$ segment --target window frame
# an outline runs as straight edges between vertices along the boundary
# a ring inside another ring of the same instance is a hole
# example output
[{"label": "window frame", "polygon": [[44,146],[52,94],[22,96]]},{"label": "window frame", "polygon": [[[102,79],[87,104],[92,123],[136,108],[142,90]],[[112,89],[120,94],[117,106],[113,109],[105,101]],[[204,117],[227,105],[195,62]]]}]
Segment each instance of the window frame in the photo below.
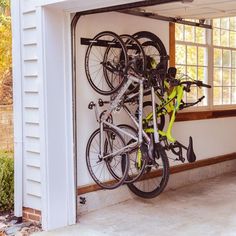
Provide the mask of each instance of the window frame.
[{"label": "window frame", "polygon": [[[214,48],[218,47],[222,49],[222,48],[231,50],[235,50],[236,48],[217,46],[213,45],[213,30],[206,30],[206,44],[195,43],[191,42],[187,42],[176,40],[175,35],[175,23],[169,23],[169,30],[170,34],[169,36],[170,40],[169,41],[170,62],[170,66],[175,66],[175,53],[176,43],[186,45],[190,45],[207,47],[208,53],[208,83],[213,87],[208,90],[208,94],[207,98],[208,105],[206,106],[193,107],[179,112],[176,118],[176,121],[192,120],[207,119],[217,118],[228,117],[236,116],[236,104],[229,104],[213,105],[213,96],[214,62]],[[213,25],[213,20],[210,20],[211,24]]]},{"label": "window frame", "polygon": [[[214,97],[213,98],[213,93],[214,85],[213,87],[214,79],[214,67],[215,69],[214,62],[214,49],[221,49],[222,51],[225,50],[236,51],[236,47],[234,48],[233,48],[229,46],[224,46],[214,45],[213,38],[213,29],[209,32],[211,32],[211,40],[212,56],[211,54],[212,62],[212,72],[211,81],[212,89],[211,87],[212,99],[212,110],[231,110],[236,109],[236,104],[226,104],[214,105],[213,103]],[[213,27],[213,20],[211,20],[211,24]],[[218,28],[218,27],[216,28],[221,30],[223,28]],[[223,66],[219,68],[223,68],[221,69],[225,68]],[[233,30],[226,30],[230,32],[231,31]],[[231,69],[232,70],[232,67],[228,67]],[[236,32],[236,31],[234,31],[232,32]],[[222,88],[224,87],[222,86],[221,86]],[[223,29],[224,30],[225,30],[227,29]],[[231,73],[232,76],[232,71]],[[228,18],[230,18],[229,16]]]}]

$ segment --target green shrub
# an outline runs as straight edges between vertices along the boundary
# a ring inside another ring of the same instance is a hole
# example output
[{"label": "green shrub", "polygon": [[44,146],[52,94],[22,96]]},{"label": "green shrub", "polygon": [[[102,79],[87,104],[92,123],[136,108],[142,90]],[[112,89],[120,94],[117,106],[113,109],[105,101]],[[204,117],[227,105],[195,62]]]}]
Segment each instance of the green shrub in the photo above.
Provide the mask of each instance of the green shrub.
[{"label": "green shrub", "polygon": [[13,154],[2,151],[0,151],[0,212],[7,211],[12,209],[14,204],[14,159],[12,158]]}]

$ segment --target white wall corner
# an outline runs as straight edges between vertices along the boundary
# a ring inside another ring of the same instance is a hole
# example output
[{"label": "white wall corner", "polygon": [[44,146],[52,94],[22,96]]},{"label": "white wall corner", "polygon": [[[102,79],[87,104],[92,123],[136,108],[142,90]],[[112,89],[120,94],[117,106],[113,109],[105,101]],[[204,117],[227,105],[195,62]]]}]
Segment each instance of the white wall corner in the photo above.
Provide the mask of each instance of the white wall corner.
[{"label": "white wall corner", "polygon": [[76,223],[76,195],[73,150],[73,130],[72,97],[71,54],[70,16],[62,11],[55,8],[43,7],[37,7],[38,17],[37,21],[39,30],[38,34],[39,44],[40,77],[41,81],[40,92],[41,100],[40,105],[41,115],[40,119],[42,123],[41,130],[41,148],[42,156],[41,160],[42,186],[42,223],[43,229],[48,230],[65,226]]}]

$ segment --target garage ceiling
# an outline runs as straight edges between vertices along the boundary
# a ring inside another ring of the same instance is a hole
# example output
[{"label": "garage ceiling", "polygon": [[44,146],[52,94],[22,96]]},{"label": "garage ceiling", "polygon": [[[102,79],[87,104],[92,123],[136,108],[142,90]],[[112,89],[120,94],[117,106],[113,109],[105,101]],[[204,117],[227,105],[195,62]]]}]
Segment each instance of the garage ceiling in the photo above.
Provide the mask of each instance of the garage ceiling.
[{"label": "garage ceiling", "polygon": [[136,10],[144,12],[149,12],[160,15],[165,16],[177,18],[188,19],[206,19],[231,16],[236,16],[236,0],[193,0],[195,1],[190,1],[176,2],[165,4],[146,7],[136,9]]}]

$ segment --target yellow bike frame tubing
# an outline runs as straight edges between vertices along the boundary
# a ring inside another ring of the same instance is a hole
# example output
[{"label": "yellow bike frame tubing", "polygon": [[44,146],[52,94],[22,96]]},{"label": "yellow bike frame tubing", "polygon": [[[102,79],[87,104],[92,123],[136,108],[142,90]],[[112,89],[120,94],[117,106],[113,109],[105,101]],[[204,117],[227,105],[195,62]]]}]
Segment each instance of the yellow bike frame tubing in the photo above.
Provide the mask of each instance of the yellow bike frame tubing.
[{"label": "yellow bike frame tubing", "polygon": [[[166,100],[159,96],[158,96],[162,103],[158,109],[160,112],[157,113],[158,118],[160,115],[172,112],[169,124],[166,132],[159,130],[158,131],[159,134],[163,137],[167,137],[167,140],[171,142],[175,142],[176,140],[172,135],[172,130],[173,126],[176,116],[176,114],[179,109],[180,104],[183,97],[183,90],[184,86],[183,85],[179,85],[175,87],[174,87],[172,91],[168,96]],[[147,117],[143,120],[147,122],[151,120],[153,116],[153,115],[152,111],[151,113],[147,115]],[[149,128],[145,129],[146,134],[147,133],[153,133],[154,131],[154,129],[152,128]],[[175,103],[174,101],[175,99]]]}]

